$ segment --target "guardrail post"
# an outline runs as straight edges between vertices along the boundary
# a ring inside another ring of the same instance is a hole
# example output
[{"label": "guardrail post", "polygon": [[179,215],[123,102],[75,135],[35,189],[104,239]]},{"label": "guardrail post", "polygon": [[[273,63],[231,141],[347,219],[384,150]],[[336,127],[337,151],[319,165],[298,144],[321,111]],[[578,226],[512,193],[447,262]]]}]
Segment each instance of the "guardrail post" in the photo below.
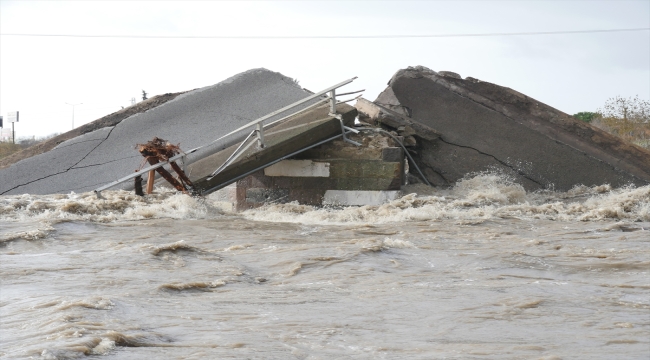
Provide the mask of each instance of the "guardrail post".
[{"label": "guardrail post", "polygon": [[335,90],[331,90],[330,93],[330,113],[335,114],[336,112],[336,97]]},{"label": "guardrail post", "polygon": [[257,123],[256,127],[258,144],[260,148],[264,148],[265,146],[264,139],[263,126],[261,122],[259,123]]}]

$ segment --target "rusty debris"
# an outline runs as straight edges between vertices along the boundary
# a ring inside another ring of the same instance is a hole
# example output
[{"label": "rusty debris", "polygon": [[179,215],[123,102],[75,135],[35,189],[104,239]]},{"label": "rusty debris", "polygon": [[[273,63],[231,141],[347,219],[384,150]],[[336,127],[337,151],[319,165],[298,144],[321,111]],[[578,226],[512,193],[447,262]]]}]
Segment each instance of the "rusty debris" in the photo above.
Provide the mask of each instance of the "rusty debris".
[{"label": "rusty debris", "polygon": [[[154,139],[144,144],[138,144],[137,148],[149,164],[153,165],[163,161],[169,161],[169,159],[183,152],[178,145],[171,144],[169,141],[156,137],[152,138]],[[198,196],[199,192],[195,188],[193,183],[178,164],[174,161],[169,162],[171,167],[176,173],[179,178],[175,178],[172,174],[162,167],[157,168],[156,171],[176,189],[190,195]],[[146,193],[150,193],[153,185],[153,176],[150,175]]]}]

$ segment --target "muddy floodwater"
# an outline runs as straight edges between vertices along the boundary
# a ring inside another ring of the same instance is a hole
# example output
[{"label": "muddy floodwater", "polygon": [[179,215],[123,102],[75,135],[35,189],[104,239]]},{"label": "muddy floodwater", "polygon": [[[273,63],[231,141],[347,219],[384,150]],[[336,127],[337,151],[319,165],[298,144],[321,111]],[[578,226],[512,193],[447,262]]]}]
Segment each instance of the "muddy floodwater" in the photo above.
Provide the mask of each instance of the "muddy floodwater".
[{"label": "muddy floodwater", "polygon": [[525,192],[520,186],[494,174],[465,179],[454,188],[440,192],[412,186],[414,192],[383,206],[318,209],[297,204],[270,205],[241,213],[230,212],[227,205],[210,199],[200,200],[162,190],[144,199],[122,191],[106,192],[104,201],[91,194],[0,196],[0,359],[225,359],[650,359],[650,187],[612,189],[607,186],[579,187],[567,192]]}]

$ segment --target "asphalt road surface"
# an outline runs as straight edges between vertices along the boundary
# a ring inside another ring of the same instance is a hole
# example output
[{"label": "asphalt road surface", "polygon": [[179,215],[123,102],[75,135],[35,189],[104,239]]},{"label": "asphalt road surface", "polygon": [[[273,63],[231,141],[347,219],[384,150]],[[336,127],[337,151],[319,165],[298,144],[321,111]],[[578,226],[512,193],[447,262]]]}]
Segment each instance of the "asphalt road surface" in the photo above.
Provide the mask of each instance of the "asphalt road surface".
[{"label": "asphalt road surface", "polygon": [[[143,158],[135,148],[136,144],[145,143],[156,136],[177,144],[185,151],[208,144],[223,135],[249,122],[310,95],[291,79],[281,74],[264,69],[254,69],[236,75],[217,84],[187,92],[170,101],[148,111],[131,116],[113,127],[104,128],[72,139],[60,144],[53,150],[24,160],[0,170],[0,195],[19,194],[43,194],[81,192],[89,191],[131,173],[141,165]],[[242,132],[228,140],[215,143],[190,156],[189,163],[235,143],[249,132]],[[133,184],[130,180],[114,188],[131,188]],[[271,121],[285,114],[281,114],[266,121]]]}]

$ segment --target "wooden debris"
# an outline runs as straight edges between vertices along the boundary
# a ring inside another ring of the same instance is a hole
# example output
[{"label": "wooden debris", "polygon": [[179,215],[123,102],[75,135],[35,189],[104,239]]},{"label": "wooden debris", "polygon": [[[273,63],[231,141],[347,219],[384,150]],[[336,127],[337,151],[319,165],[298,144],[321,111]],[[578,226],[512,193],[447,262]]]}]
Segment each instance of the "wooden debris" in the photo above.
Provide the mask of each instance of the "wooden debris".
[{"label": "wooden debris", "polygon": [[[137,144],[138,150],[145,158],[149,164],[153,165],[162,161],[166,161],[182,152],[179,146],[157,137],[145,144]],[[156,171],[176,189],[187,194],[195,195],[199,195],[191,181],[175,161],[169,161],[170,165],[177,174],[179,178],[175,178],[172,174],[162,167],[157,168]],[[153,169],[149,174],[149,178],[147,184],[147,194],[151,193],[153,189]]]}]

